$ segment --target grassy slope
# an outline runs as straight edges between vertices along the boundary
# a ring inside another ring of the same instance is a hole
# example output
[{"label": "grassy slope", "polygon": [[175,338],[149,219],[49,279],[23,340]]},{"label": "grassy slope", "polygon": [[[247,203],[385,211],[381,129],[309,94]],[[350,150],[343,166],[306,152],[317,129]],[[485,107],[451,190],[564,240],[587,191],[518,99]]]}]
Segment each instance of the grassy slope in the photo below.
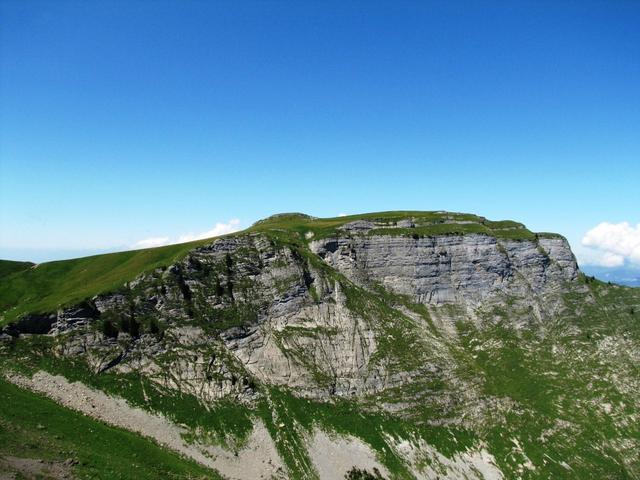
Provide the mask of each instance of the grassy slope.
[{"label": "grassy slope", "polygon": [[188,478],[221,478],[215,473],[177,455],[163,449],[154,443],[135,434],[108,426],[83,415],[62,407],[50,400],[19,388],[0,378],[0,456],[6,455],[63,462],[68,458],[76,459],[79,463],[74,468],[75,478],[110,479],[146,479],[169,478],[173,479]]},{"label": "grassy slope", "polygon": [[14,273],[25,270],[33,266],[34,264],[30,262],[25,262],[5,260],[0,260],[0,279],[3,279],[8,276]]},{"label": "grassy slope", "polygon": [[125,283],[132,280],[141,273],[162,266],[171,265],[204,241],[194,242],[149,249],[131,251],[85,257],[76,259],[43,263],[34,268],[17,271],[1,279],[0,286],[0,310],[5,321],[9,321],[27,313],[52,311],[63,305],[81,301],[94,295],[121,287]]},{"label": "grassy slope", "polygon": [[[178,261],[194,248],[207,243],[210,239],[176,245],[85,257],[76,259],[43,263],[32,269],[29,263],[0,261],[0,326],[28,313],[40,313],[53,311],[62,306],[80,302],[85,299],[117,288],[141,274],[162,266],[167,266]],[[422,236],[476,233],[517,240],[535,240],[535,235],[519,223],[508,221],[492,222],[476,215],[456,213],[405,211],[364,214],[322,219],[317,219],[299,214],[278,215],[259,222],[243,233],[285,230],[289,235],[313,233],[316,239],[334,234],[337,228],[346,223],[357,220],[377,220],[389,224],[407,218],[414,218],[420,225],[414,229],[393,228],[377,229],[372,233],[383,234]],[[468,224],[444,223],[452,221],[475,222]]]}]

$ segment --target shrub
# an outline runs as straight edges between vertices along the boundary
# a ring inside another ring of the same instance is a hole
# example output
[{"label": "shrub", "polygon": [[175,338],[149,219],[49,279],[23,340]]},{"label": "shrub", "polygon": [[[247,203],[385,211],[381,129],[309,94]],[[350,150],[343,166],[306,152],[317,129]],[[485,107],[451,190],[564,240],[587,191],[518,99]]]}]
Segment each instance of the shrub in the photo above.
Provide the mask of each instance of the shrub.
[{"label": "shrub", "polygon": [[160,330],[157,320],[155,318],[151,318],[149,319],[148,328],[149,332],[153,334],[157,334],[161,331]]},{"label": "shrub", "polygon": [[114,325],[111,320],[104,320],[102,323],[102,329],[101,327],[102,332],[106,337],[113,338],[117,338],[118,334],[118,330]]},{"label": "shrub", "polygon": [[120,320],[119,326],[121,331],[129,334],[133,337],[138,337],[140,334],[140,325],[135,319],[131,318],[131,319],[123,316]]},{"label": "shrub", "polygon": [[385,480],[378,469],[374,467],[373,469],[373,473],[363,469],[362,470],[354,466],[345,476],[345,480]]}]

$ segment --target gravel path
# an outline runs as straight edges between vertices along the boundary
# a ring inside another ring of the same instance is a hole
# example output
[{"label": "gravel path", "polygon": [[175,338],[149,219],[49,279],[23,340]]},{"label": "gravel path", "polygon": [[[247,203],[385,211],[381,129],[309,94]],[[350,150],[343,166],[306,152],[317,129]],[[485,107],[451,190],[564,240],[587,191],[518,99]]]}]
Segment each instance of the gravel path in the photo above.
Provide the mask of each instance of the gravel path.
[{"label": "gravel path", "polygon": [[55,462],[45,461],[41,459],[24,458],[11,456],[0,457],[0,480],[14,480],[26,478],[49,479],[61,480],[73,478],[70,472],[70,467],[60,462]]},{"label": "gravel path", "polygon": [[124,399],[110,396],[101,391],[93,389],[79,382],[70,382],[62,376],[55,376],[40,370],[32,378],[12,373],[6,375],[6,379],[19,386],[40,393],[67,407],[85,414],[109,424],[135,432],[156,441],[161,445],[186,456],[205,466],[216,470],[228,480],[250,480],[264,478],[286,478],[285,469],[279,457],[275,446],[264,425],[259,421],[254,424],[254,429],[245,447],[236,454],[217,446],[186,443],[181,436],[186,430],[174,424],[161,415],[153,414],[128,404]]}]

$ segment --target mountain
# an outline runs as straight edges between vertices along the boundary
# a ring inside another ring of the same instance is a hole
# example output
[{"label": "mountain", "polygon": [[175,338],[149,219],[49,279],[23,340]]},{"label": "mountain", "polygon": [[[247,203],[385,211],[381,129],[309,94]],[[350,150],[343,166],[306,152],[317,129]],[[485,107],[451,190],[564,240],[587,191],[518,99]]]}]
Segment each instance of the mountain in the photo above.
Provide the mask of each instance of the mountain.
[{"label": "mountain", "polygon": [[[46,461],[81,478],[141,478],[206,476],[210,478],[457,479],[639,478],[640,474],[640,290],[596,281],[580,272],[566,239],[556,234],[531,232],[521,223],[450,212],[384,212],[326,219],[295,213],[272,216],[239,233],[186,244],[4,269],[0,279],[2,394],[7,411],[0,418],[0,456],[16,472],[29,455],[18,443],[36,443],[31,459],[46,450]],[[131,450],[110,452],[132,466],[114,465],[99,457],[102,432],[91,436],[91,448],[45,418],[35,425],[21,407],[25,401],[74,420],[80,429],[99,432],[86,422],[98,420],[112,426],[111,437],[129,435],[136,446],[157,455],[157,463],[133,459]]]},{"label": "mountain", "polygon": [[595,277],[602,281],[615,283],[633,287],[640,287],[640,267],[624,266],[626,267],[601,267],[588,265],[583,268],[584,273]]}]

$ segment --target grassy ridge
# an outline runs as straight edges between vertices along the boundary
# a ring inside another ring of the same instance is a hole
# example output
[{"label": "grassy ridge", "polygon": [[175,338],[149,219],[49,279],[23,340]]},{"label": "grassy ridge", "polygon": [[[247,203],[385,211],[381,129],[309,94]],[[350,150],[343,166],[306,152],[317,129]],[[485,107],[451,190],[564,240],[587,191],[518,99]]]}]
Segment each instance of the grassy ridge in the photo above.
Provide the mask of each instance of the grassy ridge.
[{"label": "grassy ridge", "polygon": [[[98,294],[116,289],[145,272],[177,262],[193,249],[211,241],[207,239],[194,242],[148,249],[105,254],[75,259],[42,263],[36,266],[28,262],[0,261],[0,326],[28,313],[41,313],[54,311],[62,306],[77,303]],[[237,234],[277,231],[302,238],[311,233],[315,239],[338,234],[338,228],[346,223],[358,220],[366,220],[383,223],[389,228],[377,228],[368,234],[400,235],[418,237],[445,235],[483,234],[505,239],[535,241],[536,235],[519,223],[510,221],[490,221],[482,217],[470,214],[441,212],[392,211],[328,218],[315,218],[300,214],[289,214],[277,215],[258,222],[248,229]],[[417,224],[415,228],[398,228],[395,223],[411,217]]]},{"label": "grassy ridge", "polygon": [[[498,237],[510,235],[506,232],[520,231],[523,235],[535,239],[535,235],[518,222],[508,221],[490,221],[483,217],[468,213],[416,211],[388,211],[329,218],[316,218],[297,213],[276,215],[260,221],[251,227],[251,231],[285,230],[302,234],[312,232],[315,238],[322,238],[338,234],[338,228],[347,223],[359,220],[363,220],[385,224],[385,228],[376,229],[369,234],[393,234],[397,235],[413,233],[420,228],[422,235],[440,235],[453,234],[480,233]],[[395,228],[396,223],[408,219],[414,219],[417,228]]]},{"label": "grassy ridge", "polygon": [[30,262],[25,262],[5,260],[0,260],[0,279],[3,279],[14,273],[25,270],[32,267],[34,264]]},{"label": "grassy ridge", "polygon": [[37,267],[18,270],[2,278],[0,285],[0,311],[5,323],[26,313],[54,311],[60,306],[77,302],[97,294],[115,289],[132,280],[145,271],[149,271],[161,266],[167,266],[177,261],[204,241],[188,243],[149,249],[121,252],[39,264]]},{"label": "grassy ridge", "polygon": [[63,462],[69,457],[79,461],[73,469],[75,478],[110,479],[126,479],[135,478],[140,480],[161,478],[180,479],[205,478],[220,478],[217,474],[160,447],[151,441],[129,432],[109,426],[61,406],[50,400],[15,386],[0,378],[0,402],[3,406],[0,410],[0,456],[6,455],[50,461]]}]

